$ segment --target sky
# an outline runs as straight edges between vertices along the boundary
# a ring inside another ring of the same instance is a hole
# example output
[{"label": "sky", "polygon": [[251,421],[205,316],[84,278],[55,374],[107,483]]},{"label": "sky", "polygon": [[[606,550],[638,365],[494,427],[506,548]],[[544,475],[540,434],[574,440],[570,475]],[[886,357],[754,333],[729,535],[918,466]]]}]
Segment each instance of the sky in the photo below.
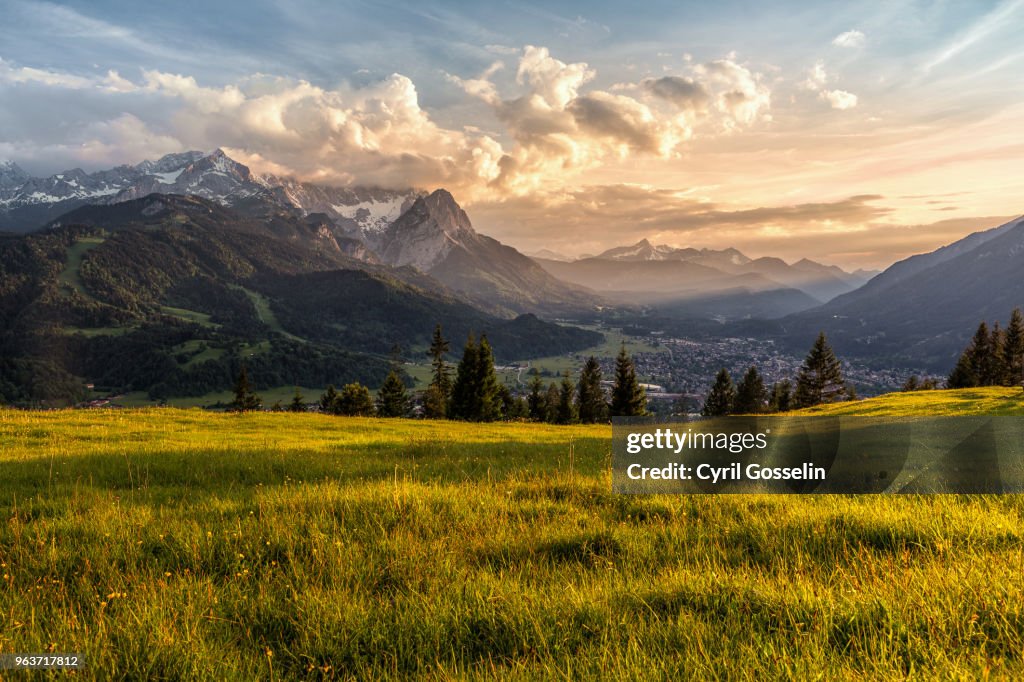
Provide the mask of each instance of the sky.
[{"label": "sky", "polygon": [[1024,0],[953,2],[560,2],[336,2],[278,1],[145,3],[104,0],[64,3],[0,0],[0,158],[12,159],[32,174],[47,175],[76,166],[91,171],[189,149],[221,149],[258,171],[289,174],[327,184],[450,189],[479,230],[527,252],[546,249],[572,256],[647,239],[676,246],[739,249],[751,256],[805,257],[850,268],[879,268],[1024,213],[1024,43]]}]

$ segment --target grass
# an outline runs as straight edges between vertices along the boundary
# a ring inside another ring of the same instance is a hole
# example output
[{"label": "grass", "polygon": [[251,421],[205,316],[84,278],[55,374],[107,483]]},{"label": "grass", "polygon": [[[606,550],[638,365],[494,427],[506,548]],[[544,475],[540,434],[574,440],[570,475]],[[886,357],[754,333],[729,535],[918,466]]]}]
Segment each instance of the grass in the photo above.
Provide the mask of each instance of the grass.
[{"label": "grass", "polygon": [[942,390],[893,393],[865,400],[830,404],[802,410],[799,414],[842,415],[919,416],[949,416],[979,414],[1002,415],[1007,416],[1024,415],[1024,392],[1019,388],[973,388],[975,389]]},{"label": "grass", "polygon": [[160,306],[160,310],[165,314],[185,320],[205,327],[214,328],[218,327],[218,324],[211,322],[211,315],[205,313],[177,307],[167,306]]},{"label": "grass", "polygon": [[[216,414],[193,410],[0,411],[0,651],[77,651],[89,662],[84,678],[251,680],[256,679],[693,679],[1019,678],[1024,672],[1024,503],[1016,496],[855,497],[727,496],[619,496],[609,493],[610,428],[335,418],[310,414]],[[889,398],[986,410],[1002,395],[994,388],[978,394],[913,394]],[[870,412],[880,403],[855,403]]]},{"label": "grass", "polygon": [[80,270],[84,257],[89,251],[103,243],[105,239],[101,237],[84,237],[79,239],[67,249],[67,261],[63,270],[58,276],[58,281],[64,286],[76,292],[88,300],[95,300],[93,296],[86,290],[80,276]]},{"label": "grass", "polygon": [[237,288],[246,294],[253,304],[259,319],[272,330],[281,334],[290,339],[298,341],[303,341],[303,339],[288,332],[284,329],[274,314],[269,301],[266,297],[259,293],[237,285]]}]

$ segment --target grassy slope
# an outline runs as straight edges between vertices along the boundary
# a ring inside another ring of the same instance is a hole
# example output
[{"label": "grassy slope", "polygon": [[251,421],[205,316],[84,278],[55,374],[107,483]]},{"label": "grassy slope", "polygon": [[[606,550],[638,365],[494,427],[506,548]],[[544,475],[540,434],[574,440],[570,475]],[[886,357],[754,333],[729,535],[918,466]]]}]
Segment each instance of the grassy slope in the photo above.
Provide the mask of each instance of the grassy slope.
[{"label": "grassy slope", "polygon": [[[608,427],[477,425],[281,414],[234,415],[174,410],[31,413],[0,411],[0,519],[0,651],[81,651],[87,656],[89,677],[244,679],[267,678],[474,677],[650,679],[657,676],[749,678],[978,677],[1021,676],[1024,647],[1024,505],[1019,497],[623,497],[608,492]],[[934,392],[915,399],[945,402],[958,396]]]},{"label": "grassy slope", "polygon": [[973,389],[927,391],[888,394],[870,399],[821,406],[800,411],[796,414],[865,415],[947,416],[978,414],[1011,415],[1024,415],[1024,392],[1019,388],[977,388]]}]

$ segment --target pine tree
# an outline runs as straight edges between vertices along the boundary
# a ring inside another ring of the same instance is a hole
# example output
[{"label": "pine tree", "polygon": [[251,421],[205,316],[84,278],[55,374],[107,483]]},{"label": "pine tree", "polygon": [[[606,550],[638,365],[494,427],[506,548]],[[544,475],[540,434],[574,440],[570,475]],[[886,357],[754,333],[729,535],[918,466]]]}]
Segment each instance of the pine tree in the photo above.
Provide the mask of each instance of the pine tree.
[{"label": "pine tree", "polygon": [[994,361],[992,343],[992,336],[986,323],[982,321],[979,325],[973,338],[968,347],[968,357],[977,386],[989,386],[993,373]]},{"label": "pine tree", "polygon": [[1008,373],[1007,360],[1005,348],[1005,335],[997,321],[993,327],[990,337],[990,349],[991,357],[989,370],[990,374],[987,378],[988,385],[998,386],[1005,385],[1007,381]]},{"label": "pine tree", "polygon": [[447,413],[447,407],[452,391],[452,382],[447,363],[444,358],[450,349],[450,343],[443,337],[441,324],[437,324],[434,331],[429,351],[432,367],[432,380],[428,388],[428,394],[424,399],[424,412],[428,418],[444,418]]},{"label": "pine tree", "polygon": [[432,383],[424,390],[422,398],[424,417],[432,419],[442,419],[446,417],[448,413],[448,398],[441,392],[437,386]]},{"label": "pine tree", "polygon": [[774,412],[788,412],[791,408],[791,402],[792,386],[790,380],[782,380],[772,385],[771,396],[769,402],[769,411]]},{"label": "pine tree", "polygon": [[339,394],[332,383],[327,388],[324,394],[321,395],[318,401],[321,411],[328,414],[340,414]]},{"label": "pine tree", "polygon": [[378,392],[377,407],[377,414],[382,417],[403,417],[408,413],[410,405],[410,399],[405,385],[396,370],[392,368]]},{"label": "pine tree", "polygon": [[732,411],[739,414],[755,414],[765,411],[768,395],[762,378],[755,367],[751,366],[745,374],[737,388]]},{"label": "pine tree", "polygon": [[501,417],[506,420],[512,419],[515,408],[515,397],[508,385],[499,382],[497,389],[498,403],[499,401]]},{"label": "pine tree", "polygon": [[542,390],[544,390],[543,383],[539,375],[535,374],[531,380],[530,385],[530,392],[527,398],[527,406],[529,419],[532,421],[541,422],[546,420],[546,397]]},{"label": "pine tree", "polygon": [[230,406],[231,410],[240,412],[260,410],[262,407],[262,400],[254,391],[249,381],[246,367],[242,364],[234,389],[234,399]]},{"label": "pine tree", "polygon": [[292,412],[305,412],[307,408],[303,395],[298,386],[296,386],[293,397],[288,409]]},{"label": "pine tree", "polygon": [[480,421],[492,421],[500,419],[502,415],[502,403],[499,391],[499,382],[496,375],[492,350],[486,335],[482,335],[478,349],[477,370],[477,404],[476,419]]},{"label": "pine tree", "polygon": [[726,368],[721,368],[717,375],[714,383],[704,404],[701,414],[708,417],[726,416],[732,412],[735,399],[735,390],[731,376]]},{"label": "pine tree", "polygon": [[1024,380],[1024,318],[1019,308],[1014,308],[1006,330],[1004,347],[1007,372],[1007,384],[1012,385],[1021,385]]},{"label": "pine tree", "polygon": [[337,414],[348,416],[372,416],[375,412],[375,406],[371,395],[367,387],[357,382],[344,385],[338,397],[337,402]]},{"label": "pine tree", "polygon": [[848,397],[846,385],[842,376],[841,366],[828,343],[824,332],[820,332],[799,373],[793,399],[794,407],[800,408],[844,400]]},{"label": "pine tree", "polygon": [[463,350],[463,354],[456,370],[456,377],[452,389],[452,394],[449,415],[454,419],[475,420],[478,408],[477,397],[479,393],[477,382],[479,375],[478,367],[479,349],[472,332],[468,337]]},{"label": "pine tree", "polygon": [[570,424],[577,421],[577,415],[574,400],[575,387],[570,379],[568,369],[564,373],[559,393],[556,419],[556,423],[561,424]]},{"label": "pine tree", "polygon": [[545,421],[552,424],[557,423],[558,417],[558,407],[560,395],[560,390],[555,382],[551,382],[547,390],[545,397]]},{"label": "pine tree", "polygon": [[608,420],[608,406],[601,383],[601,370],[600,365],[594,356],[590,356],[585,363],[581,373],[577,388],[578,415],[580,423],[602,423]]},{"label": "pine tree", "polygon": [[627,352],[623,343],[616,359],[615,374],[610,410],[611,416],[643,416],[647,414],[646,407],[646,395],[644,389],[640,386],[636,376],[634,364]]},{"label": "pine tree", "polygon": [[912,392],[920,390],[921,386],[919,379],[916,375],[910,376],[903,385],[901,389],[904,392]]},{"label": "pine tree", "polygon": [[975,373],[971,356],[969,350],[965,350],[960,356],[956,365],[947,379],[946,385],[950,389],[955,389],[972,388],[978,385],[977,377]]}]

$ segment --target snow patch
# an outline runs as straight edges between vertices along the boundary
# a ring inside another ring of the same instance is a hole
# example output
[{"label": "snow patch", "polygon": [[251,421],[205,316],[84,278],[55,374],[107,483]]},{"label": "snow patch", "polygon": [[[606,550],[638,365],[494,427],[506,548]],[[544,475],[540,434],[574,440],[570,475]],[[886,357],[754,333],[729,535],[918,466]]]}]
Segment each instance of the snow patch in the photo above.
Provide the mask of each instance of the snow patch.
[{"label": "snow patch", "polygon": [[399,195],[382,201],[371,199],[352,205],[332,204],[332,208],[338,215],[355,221],[365,230],[376,232],[382,232],[401,215],[403,205],[407,197]]},{"label": "snow patch", "polygon": [[154,173],[153,176],[162,184],[170,185],[174,184],[184,171],[185,169],[183,168],[176,171],[161,173]]}]

